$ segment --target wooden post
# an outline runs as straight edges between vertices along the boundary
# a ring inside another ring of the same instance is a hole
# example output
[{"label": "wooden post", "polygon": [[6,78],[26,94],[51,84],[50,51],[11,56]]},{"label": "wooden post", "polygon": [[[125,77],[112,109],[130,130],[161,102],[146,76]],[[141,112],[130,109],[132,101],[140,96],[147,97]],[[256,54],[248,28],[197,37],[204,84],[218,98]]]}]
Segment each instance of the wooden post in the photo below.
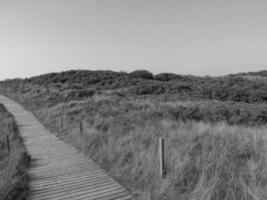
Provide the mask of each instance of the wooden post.
[{"label": "wooden post", "polygon": [[163,178],[167,177],[166,176],[165,162],[164,147],[164,140],[161,136],[159,139],[159,156],[160,172],[160,176]]},{"label": "wooden post", "polygon": [[81,121],[79,124],[79,130],[81,139],[82,138],[83,132],[83,126]]},{"label": "wooden post", "polygon": [[8,131],[7,129],[8,133],[6,136],[6,142],[8,150],[8,153],[10,153],[10,142],[9,137],[11,134],[11,122],[9,119],[7,123],[8,123]]},{"label": "wooden post", "polygon": [[61,116],[60,121],[60,129],[62,132],[63,128],[63,116]]},{"label": "wooden post", "polygon": [[8,130],[6,131],[8,131],[8,135],[12,134],[11,133],[10,121],[9,120],[7,121],[8,125],[7,123],[8,127],[7,126]]},{"label": "wooden post", "polygon": [[10,152],[10,145],[9,136],[7,134],[6,139],[6,140],[8,151],[9,154]]}]

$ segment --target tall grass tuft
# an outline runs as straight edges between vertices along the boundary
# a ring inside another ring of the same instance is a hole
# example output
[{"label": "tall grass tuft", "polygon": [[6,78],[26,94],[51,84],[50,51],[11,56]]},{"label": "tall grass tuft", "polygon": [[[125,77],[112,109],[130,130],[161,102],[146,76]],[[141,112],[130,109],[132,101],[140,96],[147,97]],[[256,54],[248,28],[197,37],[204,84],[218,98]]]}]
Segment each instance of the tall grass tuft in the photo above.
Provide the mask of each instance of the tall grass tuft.
[{"label": "tall grass tuft", "polygon": [[[29,157],[22,142],[22,138],[19,135],[16,123],[12,115],[8,113],[8,111],[0,104],[0,200],[23,200],[27,198],[28,190],[28,177],[26,171],[26,169],[29,163]],[[10,143],[10,152],[8,151],[7,140],[7,135]]]}]

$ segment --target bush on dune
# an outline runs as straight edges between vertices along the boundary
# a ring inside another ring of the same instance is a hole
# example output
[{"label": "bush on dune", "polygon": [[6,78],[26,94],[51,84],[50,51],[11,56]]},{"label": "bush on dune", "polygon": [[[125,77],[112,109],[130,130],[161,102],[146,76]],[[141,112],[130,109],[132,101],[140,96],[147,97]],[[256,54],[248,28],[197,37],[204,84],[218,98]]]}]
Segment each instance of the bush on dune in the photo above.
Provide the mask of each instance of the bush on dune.
[{"label": "bush on dune", "polygon": [[92,97],[96,92],[96,91],[92,89],[90,90],[86,90],[83,89],[79,90],[67,90],[63,92],[64,99],[67,101],[77,99]]},{"label": "bush on dune", "polygon": [[[192,97],[202,99],[212,99],[222,101],[230,101],[252,103],[263,103],[267,102],[267,86],[266,82],[255,79],[249,79],[242,77],[242,75],[219,77],[207,77],[185,76],[167,73],[159,74],[154,76],[152,73],[145,70],[138,70],[130,73],[106,71],[96,71],[83,70],[79,71],[70,71],[59,73],[53,73],[27,79],[18,79],[1,82],[2,87],[5,89],[12,90],[11,92],[18,92],[23,86],[27,84],[31,86],[36,85],[42,87],[45,85],[50,87],[51,86],[55,87],[55,85],[60,86],[64,84],[70,86],[78,84],[84,89],[91,88],[96,88],[100,90],[113,89],[130,88],[134,87],[138,84],[143,85],[148,84],[148,80],[150,85],[157,85],[158,88],[164,88],[160,93],[166,93],[166,95],[181,95],[188,98]],[[137,88],[135,95],[143,95],[143,92],[140,92]],[[159,94],[159,93],[156,89],[154,93],[151,90],[148,94]]]},{"label": "bush on dune", "polygon": [[131,71],[130,76],[136,78],[149,79],[153,79],[153,74],[150,72],[146,70],[137,70],[132,72]]}]

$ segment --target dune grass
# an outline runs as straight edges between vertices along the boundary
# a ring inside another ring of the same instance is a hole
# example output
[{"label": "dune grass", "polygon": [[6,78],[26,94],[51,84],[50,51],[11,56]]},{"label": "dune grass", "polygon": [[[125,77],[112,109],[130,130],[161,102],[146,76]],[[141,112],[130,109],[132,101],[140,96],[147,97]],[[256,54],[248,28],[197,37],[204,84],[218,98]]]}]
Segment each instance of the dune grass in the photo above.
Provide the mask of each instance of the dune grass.
[{"label": "dune grass", "polygon": [[[29,163],[29,157],[22,142],[22,140],[19,134],[16,123],[12,115],[5,109],[3,105],[0,104],[0,200],[22,200],[26,199],[28,191],[28,187],[27,183],[28,181],[28,177],[26,171],[26,169]],[[8,152],[7,141],[6,136],[9,135],[10,147],[10,152]],[[7,127],[10,126],[10,128]]]},{"label": "dune grass", "polygon": [[[189,200],[201,199],[210,200],[262,200],[267,198],[267,142],[266,127],[251,128],[243,126],[231,126],[224,123],[209,123],[190,121],[178,121],[160,114],[157,109],[163,109],[152,104],[142,104],[138,101],[129,101],[114,99],[103,96],[98,96],[82,101],[74,101],[58,104],[50,108],[38,109],[35,113],[41,121],[61,138],[71,143],[98,162],[107,170],[121,183],[132,191],[134,195],[144,200],[155,199],[163,199],[170,200],[174,199]],[[157,155],[158,139],[162,135],[166,141],[166,159],[167,177],[163,181],[159,175],[159,165]]]},{"label": "dune grass", "polygon": [[[16,94],[8,93],[11,97],[20,102],[31,111],[42,123],[59,137],[75,146],[95,160],[123,185],[130,189],[135,196],[145,200],[254,200],[267,200],[267,128],[263,123],[266,117],[264,104],[241,104],[231,102],[227,103],[210,101],[188,102],[177,103],[171,102],[155,101],[156,96],[150,96],[138,97],[113,95],[112,91],[108,93],[95,94],[82,98],[64,98],[64,89],[35,87],[27,86],[27,92],[23,93],[19,90]],[[159,165],[157,157],[158,137],[163,136],[166,142],[166,161],[167,175],[166,179],[161,179],[159,175]],[[232,116],[231,125],[227,124],[227,119]],[[252,115],[256,110],[260,110],[258,115]],[[228,114],[235,110],[233,115]],[[254,127],[248,127],[251,123]]]}]

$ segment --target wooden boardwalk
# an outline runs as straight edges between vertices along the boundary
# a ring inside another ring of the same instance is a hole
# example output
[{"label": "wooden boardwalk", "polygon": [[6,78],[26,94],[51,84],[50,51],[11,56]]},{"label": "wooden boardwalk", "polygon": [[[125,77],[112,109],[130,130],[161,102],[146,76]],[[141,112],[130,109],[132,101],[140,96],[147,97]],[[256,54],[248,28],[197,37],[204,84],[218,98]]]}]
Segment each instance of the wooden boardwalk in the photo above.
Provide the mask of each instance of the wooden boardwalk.
[{"label": "wooden boardwalk", "polygon": [[130,200],[134,199],[129,192],[115,181],[104,171],[90,159],[80,153],[73,147],[60,140],[53,134],[48,131],[44,127],[31,113],[27,111],[20,105],[6,97],[0,95],[0,101],[14,116],[19,127],[20,133],[24,140],[25,145],[32,158],[32,164],[29,170],[30,180],[30,200],[80,200],[84,199],[93,200]]}]

